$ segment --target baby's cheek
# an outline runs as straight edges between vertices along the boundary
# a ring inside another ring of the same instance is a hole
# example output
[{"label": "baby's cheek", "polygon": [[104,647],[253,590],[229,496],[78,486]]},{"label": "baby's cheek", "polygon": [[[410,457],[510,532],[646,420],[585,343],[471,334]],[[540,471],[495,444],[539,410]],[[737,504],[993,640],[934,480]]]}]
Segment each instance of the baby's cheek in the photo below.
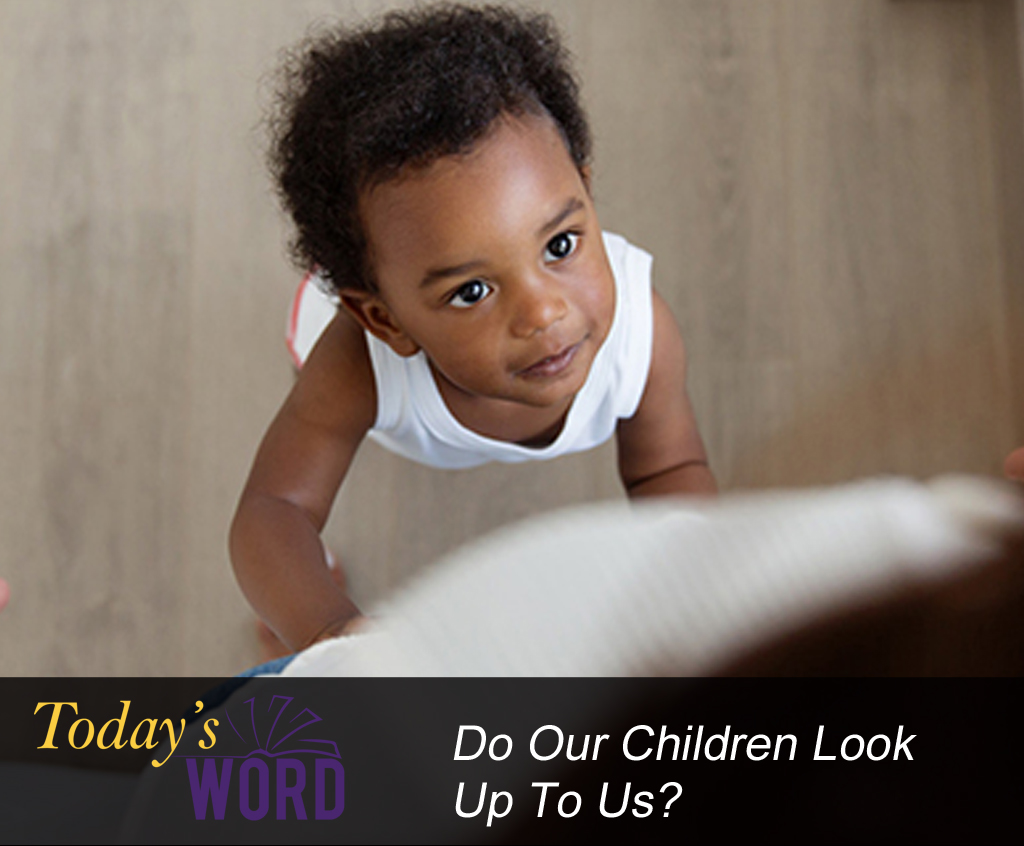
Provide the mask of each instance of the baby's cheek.
[{"label": "baby's cheek", "polygon": [[463,345],[458,352],[448,357],[447,363],[450,369],[472,379],[476,379],[485,374],[492,373],[496,366],[493,355],[487,343],[478,343],[471,345]]}]

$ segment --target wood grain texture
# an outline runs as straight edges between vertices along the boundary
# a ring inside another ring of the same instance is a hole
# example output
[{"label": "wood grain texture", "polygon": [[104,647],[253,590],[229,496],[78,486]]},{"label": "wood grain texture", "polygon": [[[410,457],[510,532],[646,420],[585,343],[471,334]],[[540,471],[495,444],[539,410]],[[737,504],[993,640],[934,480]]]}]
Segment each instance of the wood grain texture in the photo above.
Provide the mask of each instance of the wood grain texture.
[{"label": "wood grain texture", "polygon": [[[689,350],[691,390],[716,471],[726,488],[829,483],[877,473],[997,472],[1003,455],[1024,439],[1024,108],[1020,0],[945,3],[928,0],[779,0],[773,3],[592,0],[535,4],[554,13],[575,52],[596,139],[596,193],[603,224],[654,253],[656,284],[680,319]],[[385,6],[377,2],[0,0],[0,468],[0,572],[12,583],[13,602],[0,617],[0,674],[215,674],[236,672],[256,659],[251,617],[227,564],[225,533],[256,444],[292,380],[282,341],[284,316],[297,276],[283,256],[287,231],[263,171],[260,122],[276,57],[319,20],[356,20]],[[443,473],[419,468],[371,446],[361,451],[325,534],[349,569],[356,594],[370,605],[447,549],[514,519],[569,503],[619,496],[612,447],[542,465]]]}]

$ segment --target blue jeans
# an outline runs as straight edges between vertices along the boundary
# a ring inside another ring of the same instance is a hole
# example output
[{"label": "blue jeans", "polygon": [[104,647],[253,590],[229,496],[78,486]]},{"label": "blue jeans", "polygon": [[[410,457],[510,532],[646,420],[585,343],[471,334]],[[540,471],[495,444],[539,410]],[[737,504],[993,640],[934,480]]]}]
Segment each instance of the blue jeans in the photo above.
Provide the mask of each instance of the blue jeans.
[{"label": "blue jeans", "polygon": [[295,658],[295,654],[285,656],[274,659],[246,670],[236,675],[239,678],[246,678],[261,675],[274,675],[278,674]]}]

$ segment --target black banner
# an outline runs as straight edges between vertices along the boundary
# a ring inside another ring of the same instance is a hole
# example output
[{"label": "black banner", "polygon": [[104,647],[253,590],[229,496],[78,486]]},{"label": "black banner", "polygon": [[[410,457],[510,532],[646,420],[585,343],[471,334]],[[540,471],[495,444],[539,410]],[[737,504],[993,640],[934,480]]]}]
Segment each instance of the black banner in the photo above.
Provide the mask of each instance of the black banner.
[{"label": "black banner", "polygon": [[1016,766],[1023,748],[1024,681],[1017,679],[646,679],[612,680],[11,679],[3,681],[3,733],[0,743],[0,812],[4,842],[400,842],[706,843],[711,842],[995,842],[1019,839]]}]

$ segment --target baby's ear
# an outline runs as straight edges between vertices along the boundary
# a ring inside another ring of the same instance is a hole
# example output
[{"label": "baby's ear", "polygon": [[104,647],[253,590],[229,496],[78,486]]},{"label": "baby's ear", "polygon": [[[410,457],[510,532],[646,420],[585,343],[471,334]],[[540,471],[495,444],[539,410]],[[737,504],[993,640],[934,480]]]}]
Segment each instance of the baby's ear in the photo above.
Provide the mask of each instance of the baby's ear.
[{"label": "baby's ear", "polygon": [[390,346],[396,354],[407,358],[419,352],[419,345],[407,335],[395,319],[386,303],[376,293],[355,289],[347,289],[340,292],[341,306],[367,331]]}]

